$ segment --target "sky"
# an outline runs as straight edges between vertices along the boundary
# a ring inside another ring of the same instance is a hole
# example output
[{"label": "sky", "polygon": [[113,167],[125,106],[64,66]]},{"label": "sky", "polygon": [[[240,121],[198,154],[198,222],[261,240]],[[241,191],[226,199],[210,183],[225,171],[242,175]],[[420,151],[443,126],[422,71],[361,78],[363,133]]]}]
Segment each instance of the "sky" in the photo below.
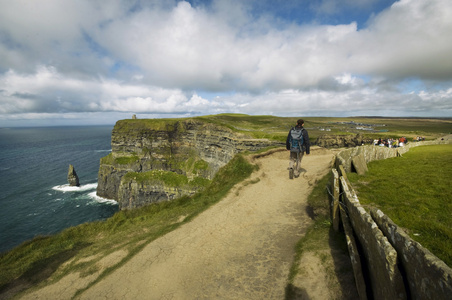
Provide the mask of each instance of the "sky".
[{"label": "sky", "polygon": [[452,1],[448,0],[235,0],[194,0],[188,1],[154,0],[0,0],[0,127],[114,124],[117,120],[131,118],[134,114],[139,118],[174,118],[225,113],[306,117],[390,116],[409,117],[452,117]]}]

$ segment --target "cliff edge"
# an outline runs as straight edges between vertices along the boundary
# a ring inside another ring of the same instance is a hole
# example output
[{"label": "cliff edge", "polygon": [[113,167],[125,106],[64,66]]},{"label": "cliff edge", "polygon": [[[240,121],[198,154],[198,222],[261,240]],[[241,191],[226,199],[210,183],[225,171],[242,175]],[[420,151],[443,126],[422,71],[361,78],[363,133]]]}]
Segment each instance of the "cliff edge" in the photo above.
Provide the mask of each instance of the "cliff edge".
[{"label": "cliff edge", "polygon": [[135,119],[118,121],[114,127],[111,140],[112,152],[100,160],[98,179],[97,195],[118,201],[120,209],[129,209],[160,201],[169,200],[194,193],[207,185],[219,169],[223,166],[238,153],[244,151],[254,151],[281,144],[280,142],[263,139],[255,139],[250,136],[233,130],[225,126],[202,119]]}]

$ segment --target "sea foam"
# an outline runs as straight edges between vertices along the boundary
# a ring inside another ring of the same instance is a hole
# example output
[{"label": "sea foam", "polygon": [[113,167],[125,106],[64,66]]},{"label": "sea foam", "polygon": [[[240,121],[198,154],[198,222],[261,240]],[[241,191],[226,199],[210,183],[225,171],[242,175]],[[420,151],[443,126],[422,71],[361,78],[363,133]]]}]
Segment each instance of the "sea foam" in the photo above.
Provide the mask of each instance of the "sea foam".
[{"label": "sea foam", "polygon": [[109,199],[98,196],[97,196],[96,192],[92,192],[88,194],[93,200],[99,203],[103,203],[115,205],[117,204],[117,201],[113,200],[114,199]]},{"label": "sea foam", "polygon": [[[69,184],[59,185],[52,188],[54,190],[59,191],[64,193],[69,192],[85,192],[95,190],[97,187],[97,183],[89,183],[91,184],[87,184],[79,186],[70,186]],[[84,194],[86,195],[93,200],[94,203],[100,203],[116,205],[118,202],[112,199],[109,199],[98,196],[97,197],[96,191],[95,191]]]},{"label": "sea foam", "polygon": [[97,188],[97,183],[92,183],[88,184],[79,186],[71,186],[68,184],[55,186],[51,189],[63,192],[79,192],[92,190]]}]

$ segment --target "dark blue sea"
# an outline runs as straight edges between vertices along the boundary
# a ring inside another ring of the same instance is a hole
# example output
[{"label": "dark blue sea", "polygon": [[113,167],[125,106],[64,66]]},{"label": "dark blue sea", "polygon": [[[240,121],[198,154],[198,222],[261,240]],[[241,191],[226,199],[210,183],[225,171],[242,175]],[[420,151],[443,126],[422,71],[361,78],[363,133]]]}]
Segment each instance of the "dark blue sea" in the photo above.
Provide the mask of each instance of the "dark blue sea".
[{"label": "dark blue sea", "polygon": [[[0,252],[6,251],[38,235],[47,235],[56,233],[66,228],[90,221],[107,219],[119,210],[116,201],[101,198],[96,196],[97,179],[100,158],[109,154],[111,150],[111,133],[113,126],[83,126],[77,127],[9,128],[0,128]],[[67,175],[70,163],[74,166],[80,181],[80,187],[70,187],[67,182]]]}]

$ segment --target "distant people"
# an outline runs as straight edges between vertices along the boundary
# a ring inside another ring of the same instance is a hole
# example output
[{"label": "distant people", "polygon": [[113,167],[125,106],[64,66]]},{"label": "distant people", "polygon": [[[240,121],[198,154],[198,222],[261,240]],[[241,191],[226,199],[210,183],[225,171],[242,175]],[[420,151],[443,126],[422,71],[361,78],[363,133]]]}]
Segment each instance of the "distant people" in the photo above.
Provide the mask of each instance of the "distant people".
[{"label": "distant people", "polygon": [[407,143],[407,141],[406,137],[401,137],[399,140],[399,146],[402,147]]},{"label": "distant people", "polygon": [[307,130],[303,128],[304,123],[304,119],[299,119],[296,126],[291,129],[288,134],[286,141],[286,150],[290,151],[289,174],[289,178],[293,180],[293,176],[298,177],[300,174],[301,165],[301,161],[305,152],[308,156],[310,153],[310,143],[309,136]]},{"label": "distant people", "polygon": [[392,147],[395,148],[399,147],[398,146],[398,144],[397,139],[393,139],[392,143]]}]

